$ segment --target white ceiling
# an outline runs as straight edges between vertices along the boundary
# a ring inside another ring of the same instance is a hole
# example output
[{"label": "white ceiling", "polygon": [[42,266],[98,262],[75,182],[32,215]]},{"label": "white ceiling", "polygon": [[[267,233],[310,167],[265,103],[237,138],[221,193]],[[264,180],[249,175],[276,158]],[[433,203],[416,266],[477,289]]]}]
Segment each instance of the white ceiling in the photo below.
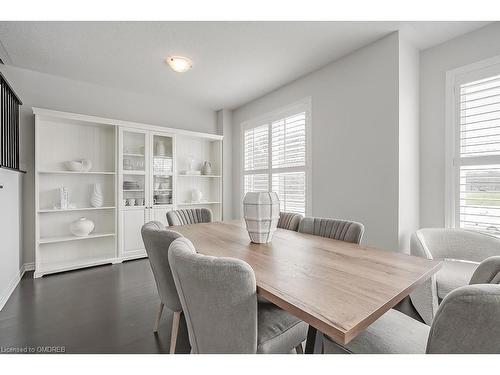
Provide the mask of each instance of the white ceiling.
[{"label": "white ceiling", "polygon": [[[210,109],[234,108],[271,91],[297,78],[313,71],[396,30],[401,30],[422,50],[486,25],[488,22],[0,22],[0,56],[6,64],[96,84],[155,95],[172,95]],[[174,73],[162,60],[169,54],[185,55],[193,60],[193,69],[183,74]]]}]

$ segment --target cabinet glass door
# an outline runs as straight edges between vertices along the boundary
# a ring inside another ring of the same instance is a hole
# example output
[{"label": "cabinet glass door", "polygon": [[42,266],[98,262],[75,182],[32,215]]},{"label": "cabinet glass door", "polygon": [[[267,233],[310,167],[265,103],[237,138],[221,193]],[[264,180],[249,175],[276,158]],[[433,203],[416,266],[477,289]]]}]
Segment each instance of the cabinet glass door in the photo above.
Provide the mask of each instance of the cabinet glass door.
[{"label": "cabinet glass door", "polygon": [[152,187],[152,206],[158,206],[171,205],[173,200],[173,141],[172,137],[158,134],[152,134]]},{"label": "cabinet glass door", "polygon": [[145,207],[147,203],[146,200],[146,172],[147,168],[146,157],[146,134],[141,132],[128,131],[123,131],[122,154],[122,200],[121,204],[127,208],[138,207]]}]

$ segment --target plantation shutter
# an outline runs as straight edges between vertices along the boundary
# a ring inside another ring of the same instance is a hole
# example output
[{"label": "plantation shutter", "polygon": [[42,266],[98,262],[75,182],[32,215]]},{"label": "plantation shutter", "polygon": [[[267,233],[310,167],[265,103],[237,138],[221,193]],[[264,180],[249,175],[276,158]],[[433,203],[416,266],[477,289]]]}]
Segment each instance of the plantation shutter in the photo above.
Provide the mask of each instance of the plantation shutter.
[{"label": "plantation shutter", "polygon": [[307,113],[303,110],[292,110],[287,113],[271,117],[259,123],[251,124],[244,132],[244,154],[243,189],[245,194],[250,191],[273,191],[277,193],[280,200],[280,210],[306,214],[307,161],[306,154],[306,131]]},{"label": "plantation shutter", "polygon": [[488,232],[495,235],[500,235],[500,76],[494,76],[485,79],[461,84],[459,88],[459,116],[460,126],[459,147],[460,151],[458,163],[459,173],[459,205],[458,209],[460,228],[470,229]]}]

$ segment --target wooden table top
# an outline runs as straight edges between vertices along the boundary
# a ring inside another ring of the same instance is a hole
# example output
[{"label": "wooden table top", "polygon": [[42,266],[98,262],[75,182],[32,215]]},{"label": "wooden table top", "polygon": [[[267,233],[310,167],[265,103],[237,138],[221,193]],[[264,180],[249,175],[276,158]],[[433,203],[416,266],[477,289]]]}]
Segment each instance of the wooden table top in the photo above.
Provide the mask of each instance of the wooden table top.
[{"label": "wooden table top", "polygon": [[241,259],[249,264],[255,272],[258,293],[270,301],[293,314],[341,344],[346,344],[387,311],[409,294],[415,287],[431,277],[441,266],[441,262],[368,247],[282,229],[277,229],[270,244],[252,244],[242,221],[176,226],[168,229],[177,231],[192,241],[197,251],[202,254],[220,257],[229,257]]}]

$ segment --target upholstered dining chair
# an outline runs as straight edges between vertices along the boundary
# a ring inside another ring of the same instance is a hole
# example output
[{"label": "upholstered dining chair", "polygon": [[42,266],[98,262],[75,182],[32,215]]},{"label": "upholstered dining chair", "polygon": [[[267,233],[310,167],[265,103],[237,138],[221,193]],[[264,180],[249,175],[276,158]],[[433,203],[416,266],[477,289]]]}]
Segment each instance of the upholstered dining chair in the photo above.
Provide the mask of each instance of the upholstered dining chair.
[{"label": "upholstered dining chair", "polygon": [[443,300],[438,309],[431,327],[412,318],[396,310],[391,309],[345,346],[339,345],[327,337],[324,338],[324,352],[334,354],[357,353],[361,354],[422,353],[461,354],[475,354],[500,353],[500,256],[494,256],[487,259],[480,264],[473,274],[469,286],[462,286],[449,293]]},{"label": "upholstered dining chair", "polygon": [[271,304],[257,304],[256,282],[254,272],[246,262],[232,258],[220,258],[198,254],[190,241],[183,237],[175,240],[170,246],[169,259],[174,279],[180,298],[187,324],[192,353],[218,353],[222,354],[239,353],[287,353],[296,348],[296,352],[301,352],[301,342],[306,339],[307,324],[283,310]]},{"label": "upholstered dining chair", "polygon": [[325,218],[311,217],[304,217],[300,222],[298,229],[298,232],[320,236],[352,243],[360,244],[364,231],[364,226],[360,223],[352,221]]},{"label": "upholstered dining chair", "polygon": [[301,220],[303,216],[303,215],[297,213],[285,212],[280,212],[280,215],[279,220],[277,226],[278,228],[290,230],[295,231],[297,231]]},{"label": "upholstered dining chair", "polygon": [[183,209],[168,211],[166,215],[167,221],[169,226],[181,225],[203,223],[208,223],[213,221],[213,216],[211,210],[207,208],[194,208],[192,209]]},{"label": "upholstered dining chair", "polygon": [[411,236],[410,245],[410,251],[411,255],[443,261],[442,268],[430,279],[413,291],[410,295],[411,302],[425,323],[431,324],[440,302],[447,294],[458,287],[467,285],[472,275],[481,261],[491,256],[500,255],[500,239],[490,235],[474,231],[459,229],[431,228],[419,229]]},{"label": "upholstered dining chair", "polygon": [[183,236],[179,233],[165,229],[164,225],[158,221],[152,221],[143,225],[141,232],[142,236],[157,288],[160,299],[160,303],[158,312],[153,331],[157,334],[161,317],[165,306],[173,312],[173,317],[171,334],[170,349],[171,354],[175,353],[176,344],[180,319],[181,318],[182,308],[172,275],[168,259],[169,245],[176,239]]}]

